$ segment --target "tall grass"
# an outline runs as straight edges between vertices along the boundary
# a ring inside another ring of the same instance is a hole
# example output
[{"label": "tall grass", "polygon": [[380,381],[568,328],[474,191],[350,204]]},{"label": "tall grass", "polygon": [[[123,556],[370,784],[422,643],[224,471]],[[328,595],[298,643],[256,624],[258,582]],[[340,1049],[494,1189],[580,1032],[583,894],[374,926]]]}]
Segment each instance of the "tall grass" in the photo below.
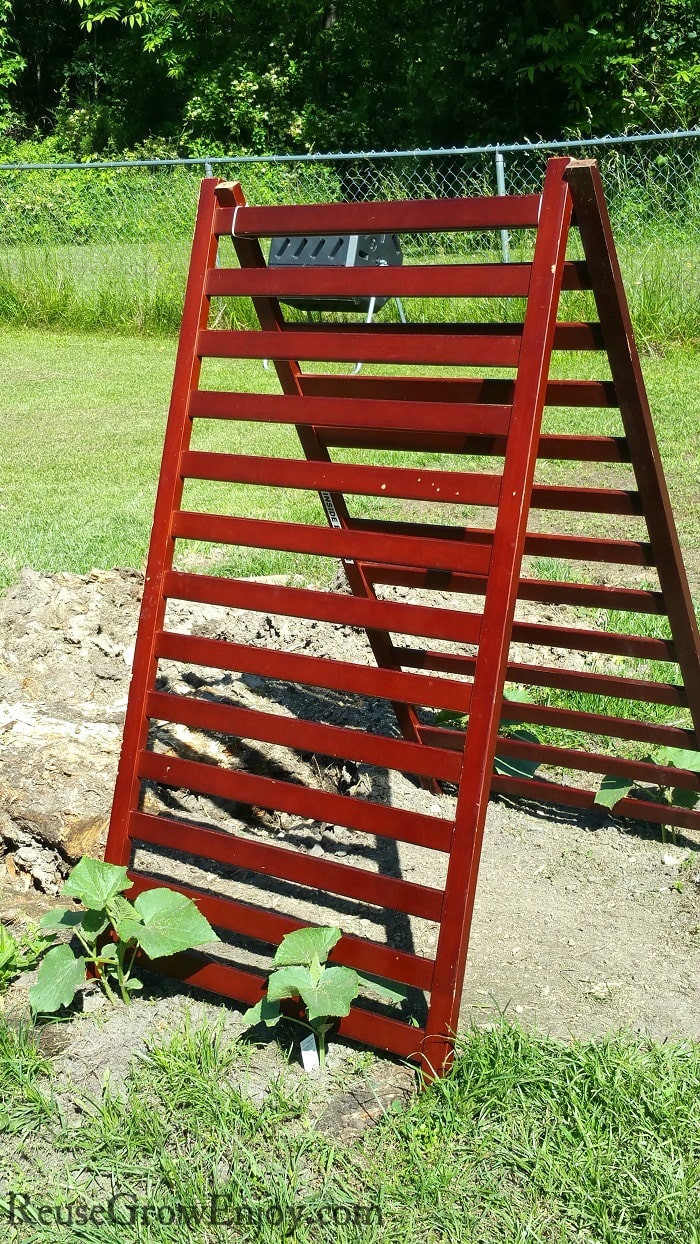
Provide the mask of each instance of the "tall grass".
[{"label": "tall grass", "polygon": [[[183,169],[158,172],[130,169],[49,173],[20,172],[0,174],[0,324],[127,333],[173,334],[180,322],[199,173]],[[700,186],[685,186],[683,203],[650,201],[648,188],[628,184],[621,192],[616,186],[612,214],[632,315],[640,342],[652,351],[673,342],[700,341]],[[338,172],[318,165],[296,170],[262,166],[245,170],[245,183],[250,202],[331,201],[353,191]],[[406,263],[500,259],[499,237],[476,234],[468,238],[445,236],[436,250],[434,237],[403,238]],[[416,300],[407,307],[410,319],[514,319],[521,313],[518,305],[485,299],[466,304],[452,300],[437,300],[429,309]],[[383,197],[409,197],[426,189],[411,182],[402,186],[388,172],[382,183],[370,189]],[[219,322],[253,326],[253,312],[247,301],[228,305]],[[528,231],[511,236],[512,259],[527,259],[531,254],[533,235]],[[594,315],[592,300],[577,295],[577,315]],[[233,262],[230,244],[222,242],[222,262]],[[394,316],[393,302],[383,312],[384,319]]]}]

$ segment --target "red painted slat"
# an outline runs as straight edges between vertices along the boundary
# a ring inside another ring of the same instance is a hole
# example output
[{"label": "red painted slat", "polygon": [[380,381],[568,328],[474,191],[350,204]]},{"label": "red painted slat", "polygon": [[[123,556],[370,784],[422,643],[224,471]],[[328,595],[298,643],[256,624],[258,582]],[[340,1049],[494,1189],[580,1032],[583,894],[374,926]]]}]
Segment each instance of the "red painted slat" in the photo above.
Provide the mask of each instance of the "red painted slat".
[{"label": "red painted slat", "polygon": [[656,615],[664,613],[663,595],[658,591],[602,585],[567,583],[544,580],[532,580],[527,578],[520,581],[519,594],[521,599],[545,603],[564,604],[609,610],[619,610]]},{"label": "red painted slat", "polygon": [[173,517],[172,532],[176,537],[209,542],[297,552],[337,558],[363,559],[369,561],[395,561],[409,565],[431,564],[442,568],[485,573],[490,563],[491,551],[487,542],[476,543],[461,529],[461,539],[448,540],[412,537],[412,533],[389,534],[340,529],[268,520],[233,518],[217,515],[182,511]]},{"label": "red painted slat", "polygon": [[[450,471],[313,461],[194,451],[182,455],[181,470],[183,477],[227,482],[334,491],[353,494],[400,497],[411,499],[491,506],[497,506],[500,492],[500,475],[464,471]],[[607,488],[574,488],[556,485],[538,485],[533,488],[532,509],[628,515],[641,515],[640,497],[637,491]],[[373,433],[367,432],[367,446],[371,446]]]},{"label": "red painted slat", "polygon": [[616,776],[655,785],[665,785],[700,792],[700,776],[690,771],[631,759],[627,757],[604,755],[573,748],[560,747],[514,739],[501,739],[498,746],[498,754],[504,756],[519,757],[523,759],[574,770]]},{"label": "red painted slat", "polygon": [[600,324],[596,322],[561,322],[556,325],[553,347],[554,351],[604,351],[605,344]]},{"label": "red painted slat", "polygon": [[336,425],[366,429],[370,426],[375,432],[384,429],[431,431],[506,437],[511,409],[508,405],[481,405],[473,403],[405,402],[390,400],[308,397],[199,390],[192,394],[189,411],[192,418],[226,419],[267,423],[310,424],[318,428]]},{"label": "red painted slat", "polygon": [[452,825],[444,819],[394,808],[370,800],[313,789],[287,781],[254,775],[238,769],[228,769],[216,764],[183,759],[175,755],[145,751],[141,755],[138,768],[139,777],[218,798],[300,816],[313,821],[322,820],[362,832],[441,851],[449,851]]},{"label": "red painted slat", "polygon": [[637,516],[642,514],[641,500],[637,491],[611,488],[571,487],[555,485],[537,485],[533,487],[531,508],[535,510],[554,510],[578,513],[595,513]]},{"label": "red painted slat", "polygon": [[[374,321],[362,328],[363,335],[369,339],[380,340],[384,338],[410,337],[414,332],[427,339],[440,339],[448,329],[451,336],[469,339],[493,338],[500,341],[518,337],[522,338],[524,324],[515,322],[452,322],[448,325],[442,322],[422,322],[417,326]],[[553,349],[572,351],[599,351],[604,349],[604,342],[599,322],[573,322],[563,321],[556,324]],[[357,334],[357,325],[350,323],[313,323],[295,322],[293,327],[288,330],[300,334],[301,345],[297,355],[304,357],[322,357],[315,355],[307,355],[303,344],[304,338],[311,336],[341,338]]]},{"label": "red painted slat", "polygon": [[[590,584],[581,584],[551,580],[525,578],[520,579],[518,593],[519,599],[551,604],[566,604],[594,608],[621,610],[654,615],[665,614],[663,595],[658,591]],[[484,594],[487,581],[483,578],[428,570],[423,571],[390,565],[368,566],[365,573],[372,584],[384,584],[456,592],[464,594]]]},{"label": "red painted slat", "polygon": [[189,696],[152,692],[147,699],[146,711],[149,718],[183,724],[193,728],[276,744],[300,751],[309,751],[320,756],[331,756],[437,778],[457,783],[461,767],[461,760],[452,753],[441,753],[404,740],[385,737],[359,730],[316,723],[275,713],[267,713]]},{"label": "red painted slat", "polygon": [[262,875],[270,876],[312,889],[316,889],[399,911],[435,922],[440,920],[443,891],[349,865],[331,862],[290,849],[187,823],[136,812],[131,818],[130,837],[134,840],[175,850],[183,850],[190,854]]},{"label": "red painted slat", "polygon": [[[535,743],[520,739],[499,735],[497,750],[498,756],[517,757],[545,765],[585,772],[613,775],[650,783],[654,785],[663,784],[700,792],[700,776],[694,772],[608,754],[565,746],[556,746],[540,742]],[[464,747],[464,731],[456,728],[436,727],[420,727],[420,738],[427,746],[443,750],[451,748],[460,755]]]},{"label": "red painted slat", "polygon": [[509,701],[503,707],[503,720],[507,720],[555,727],[574,731],[628,739],[653,745],[692,748],[694,744],[693,732],[680,728],[644,722],[632,719],[538,705],[525,704]]},{"label": "red painted slat", "polygon": [[611,814],[595,803],[595,792],[536,779],[518,779],[498,775],[493,778],[492,787],[493,793],[569,807],[574,807],[618,818],[646,821],[662,825],[667,824],[700,832],[700,812],[629,797],[619,801]]},{"label": "red painted slat", "polygon": [[[527,296],[531,267],[530,263],[492,264],[468,264],[354,267],[312,266],[276,266],[265,268],[214,268],[207,275],[206,292],[211,296],[317,297],[484,297]],[[570,274],[571,281],[580,279],[577,270]]]},{"label": "red painted slat", "polygon": [[441,333],[430,334],[412,326],[393,326],[390,333],[376,333],[377,325],[369,325],[360,332],[355,325],[348,325],[349,332],[327,332],[325,325],[304,325],[300,323],[278,332],[244,330],[208,329],[199,333],[197,347],[198,357],[294,360],[300,358],[331,362],[355,362],[359,359],[366,363],[446,366],[517,367],[520,349],[520,335],[507,324],[498,336],[476,332],[460,335],[451,334],[443,324]]},{"label": "red painted slat", "polygon": [[[568,669],[556,666],[534,665],[512,662],[507,666],[507,681],[527,686],[539,686],[641,702],[662,704],[675,707],[687,707],[687,695],[682,685]],[[395,645],[393,651],[401,667],[448,673],[465,677],[473,677],[476,657],[428,651]]]},{"label": "red painted slat", "polygon": [[[169,880],[168,887],[192,899],[214,928],[227,930],[276,947],[288,933],[303,927],[309,927],[309,922],[298,920],[275,911],[213,895],[182,883]],[[350,967],[422,990],[429,991],[432,979],[433,961],[427,958],[398,950],[374,941],[345,934],[330,954],[330,960]],[[133,883],[129,895],[131,902],[142,892],[159,884],[158,878],[131,870],[128,874]]]},{"label": "red painted slat", "polygon": [[497,506],[500,490],[500,475],[466,471],[449,471],[331,462],[324,462],[198,451],[189,451],[182,455],[180,468],[183,478],[287,488],[336,491],[344,493],[490,506]]},{"label": "red painted slat", "polygon": [[[527,297],[532,264],[513,261],[509,263],[478,263],[439,265],[412,265],[363,268],[314,267],[230,268],[213,268],[208,274],[205,289],[209,296],[294,297],[350,296],[355,297],[484,297]],[[566,290],[590,289],[590,281],[585,263],[572,260],[565,265],[561,287]]]},{"label": "red painted slat", "polygon": [[366,628],[379,628],[393,632],[448,639],[461,643],[478,644],[482,615],[458,609],[443,609],[400,602],[358,598],[345,594],[238,579],[173,572],[168,572],[164,582],[164,593],[169,597],[202,603],[310,619]]},{"label": "red painted slat", "polygon": [[[322,373],[301,373],[298,378],[299,391],[307,396],[433,401],[481,402],[511,405],[513,398],[513,380],[501,379],[426,377],[401,377],[362,375],[330,375]],[[610,381],[566,379],[548,381],[545,392],[545,406],[608,408],[618,406],[614,384]]]},{"label": "red painted slat", "polygon": [[[415,430],[407,425],[404,431],[380,428],[370,433],[363,426],[320,426],[318,437],[321,444],[327,447],[362,448],[367,449],[498,456],[503,458],[506,448],[506,437],[494,435],[487,430],[483,433],[469,433]],[[584,462],[629,462],[629,455],[624,438],[604,437],[573,437],[545,434],[540,437],[537,459]]]},{"label": "red painted slat", "polygon": [[[410,234],[416,232],[532,228],[537,226],[541,200],[539,195],[480,198],[350,203],[282,206],[238,207],[236,217],[236,234],[241,237],[302,236],[306,235],[391,233]],[[214,230],[218,236],[232,233],[235,209],[231,206],[220,206],[216,216]]]},{"label": "red painted slat", "polygon": [[162,631],[156,638],[155,652],[158,658],[241,672],[369,696],[464,712],[468,711],[471,695],[471,685],[428,676],[416,675],[344,662],[249,646]]},{"label": "red painted slat", "polygon": [[[621,564],[650,566],[654,564],[651,546],[648,542],[533,532],[528,532],[525,541],[525,555]],[[439,533],[446,542],[463,537],[464,528],[418,523],[384,521],[365,519],[352,519],[351,524],[352,531],[371,533],[377,536],[394,534],[426,539],[435,539]],[[489,545],[493,538],[491,530],[469,527],[468,539],[475,544],[485,543]],[[423,564],[441,568],[439,562],[427,562]],[[380,560],[391,562],[390,556]],[[395,561],[400,563],[402,559],[397,557]],[[405,564],[411,564],[404,558]]]},{"label": "red painted slat", "polygon": [[571,627],[559,627],[545,623],[532,623],[516,622],[513,628],[513,642],[608,654],[618,656],[638,657],[645,660],[676,661],[674,644],[670,641],[649,637]]}]

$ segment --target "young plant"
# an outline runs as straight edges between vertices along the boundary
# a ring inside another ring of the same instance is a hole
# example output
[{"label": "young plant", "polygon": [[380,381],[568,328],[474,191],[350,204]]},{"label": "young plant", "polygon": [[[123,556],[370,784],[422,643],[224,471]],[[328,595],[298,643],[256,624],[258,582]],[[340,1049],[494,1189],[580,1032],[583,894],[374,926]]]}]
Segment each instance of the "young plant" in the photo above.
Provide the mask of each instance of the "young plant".
[{"label": "young plant", "polygon": [[0,923],[0,993],[5,992],[14,979],[24,972],[33,968],[52,944],[54,939],[53,935],[43,933],[36,928],[28,929],[16,937],[11,934]]},{"label": "young plant", "polygon": [[336,1019],[348,1014],[352,1004],[363,986],[383,1000],[398,1004],[405,999],[405,993],[388,986],[383,982],[341,965],[327,965],[328,956],[342,935],[337,927],[305,927],[287,934],[283,939],[274,957],[265,996],[242,1016],[248,1025],[264,1022],[269,1028],[276,1025],[282,1016],[280,1001],[289,998],[299,998],[305,1007],[306,1021],[290,1016],[285,1017],[311,1031],[316,1039],[321,1067],[325,1066],[326,1038]]},{"label": "young plant", "polygon": [[123,893],[134,884],[127,879],[127,869],[83,856],[66,881],[61,893],[79,899],[85,910],[69,908],[48,912],[40,921],[40,929],[53,932],[70,931],[79,942],[85,954],[76,955],[68,944],[57,945],[47,953],[40,966],[36,983],[29,991],[30,1003],[36,1013],[52,1013],[70,1004],[89,973],[93,975],[110,1001],[115,1002],[114,985],[125,1003],[129,1003],[131,993],[141,988],[141,982],[132,976],[137,953],[141,949],[151,960],[174,954],[218,939],[208,922],[189,898],[163,887],[142,892],[132,905]]},{"label": "young plant", "polygon": [[[665,747],[657,750],[654,755],[646,756],[646,762],[663,766],[689,770],[695,773],[700,773],[700,751]],[[627,796],[635,784],[634,780],[623,776],[605,775],[595,796],[595,803],[610,810],[614,810],[618,802]],[[697,793],[689,789],[665,785],[659,782],[657,788],[659,801],[669,805],[693,809],[697,803],[699,797]]]}]

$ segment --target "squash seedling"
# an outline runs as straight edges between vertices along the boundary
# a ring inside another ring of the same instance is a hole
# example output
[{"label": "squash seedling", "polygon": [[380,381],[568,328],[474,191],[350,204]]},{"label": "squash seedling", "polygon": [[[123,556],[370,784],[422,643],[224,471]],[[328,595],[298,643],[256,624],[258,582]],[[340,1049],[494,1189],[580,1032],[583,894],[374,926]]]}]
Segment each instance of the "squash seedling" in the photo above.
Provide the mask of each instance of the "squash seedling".
[{"label": "squash seedling", "polygon": [[[689,770],[700,774],[700,751],[670,747],[664,747],[656,750],[655,754],[645,757],[645,761],[663,766]],[[595,804],[613,811],[618,803],[629,794],[635,784],[634,780],[624,776],[606,775],[603,779],[594,799]],[[699,797],[697,793],[686,788],[667,786],[657,783],[659,801],[669,805],[692,809],[696,806]]]},{"label": "squash seedling", "polygon": [[286,934],[273,958],[265,996],[244,1014],[243,1019],[250,1026],[263,1022],[269,1027],[276,1025],[282,1017],[281,1002],[289,998],[300,998],[305,1010],[306,1020],[285,1016],[312,1032],[316,1041],[321,1069],[325,1065],[327,1034],[336,1020],[348,1014],[352,1004],[363,987],[382,1000],[396,1004],[405,1000],[406,993],[345,966],[327,964],[328,956],[342,935],[338,927],[305,927]]},{"label": "squash seedling", "polygon": [[30,1004],[36,1013],[49,1014],[71,1003],[90,971],[110,1001],[115,1002],[115,987],[125,1004],[142,985],[132,974],[139,948],[152,960],[173,954],[219,939],[191,899],[164,887],[158,887],[141,893],[132,904],[123,894],[134,884],[127,879],[127,868],[84,857],[75,867],[64,884],[62,894],[79,899],[85,910],[67,908],[45,913],[38,927],[45,932],[69,931],[78,941],[84,953],[77,956],[67,943],[53,947],[42,960],[36,982],[29,991]]}]

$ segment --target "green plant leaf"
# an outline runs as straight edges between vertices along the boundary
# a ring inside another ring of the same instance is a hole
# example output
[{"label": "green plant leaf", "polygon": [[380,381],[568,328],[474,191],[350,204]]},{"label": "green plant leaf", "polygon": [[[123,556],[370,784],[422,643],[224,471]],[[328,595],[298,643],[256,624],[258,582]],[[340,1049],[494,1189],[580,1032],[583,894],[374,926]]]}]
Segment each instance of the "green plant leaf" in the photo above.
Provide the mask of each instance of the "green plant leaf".
[{"label": "green plant leaf", "polygon": [[316,1018],[327,1017],[341,1017],[347,1015],[354,1000],[358,994],[360,981],[357,973],[352,969],[342,966],[332,966],[325,969],[317,985],[302,992],[301,996],[306,1007],[308,1019],[311,1024]]},{"label": "green plant leaf", "polygon": [[653,758],[655,763],[689,770],[700,774],[700,751],[670,747],[659,748]]},{"label": "green plant leaf", "polygon": [[190,898],[161,886],[141,893],[135,901],[135,907],[144,924],[138,927],[136,939],[149,958],[154,959],[177,953],[208,942],[219,940],[214,931]]},{"label": "green plant leaf", "polygon": [[128,880],[126,867],[114,865],[87,857],[83,857],[74,868],[64,884],[62,893],[77,898],[87,907],[93,909],[104,909],[109,901],[122,891],[134,884]]},{"label": "green plant leaf", "polygon": [[309,966],[316,955],[322,964],[326,961],[330,952],[343,935],[338,927],[306,927],[293,931],[284,937],[274,956],[273,965],[277,967],[300,965]]},{"label": "green plant leaf", "polygon": [[39,919],[39,928],[43,930],[58,931],[66,929],[74,928],[81,925],[86,913],[70,908],[56,909],[47,912]]},{"label": "green plant leaf", "polygon": [[598,790],[595,795],[594,804],[612,810],[620,800],[626,797],[634,785],[633,780],[613,775],[605,775]]},{"label": "green plant leaf", "polygon": [[502,713],[505,714],[501,717],[500,726],[519,724],[512,719],[509,719],[505,713],[508,703],[526,704],[530,705],[534,704],[534,700],[531,694],[523,688],[516,687],[512,689],[504,691],[503,696],[503,700]]},{"label": "green plant leaf", "polygon": [[696,806],[700,797],[697,792],[682,788],[672,788],[671,795],[671,803],[676,806],[692,809]]},{"label": "green plant leaf", "polygon": [[447,710],[443,709],[438,711],[435,715],[434,720],[434,725],[464,730],[468,719],[468,715],[462,714],[454,710]]},{"label": "green plant leaf", "polygon": [[245,1012],[242,1017],[247,1026],[254,1026],[263,1021],[268,1027],[272,1027],[278,1022],[281,1017],[281,1012],[279,1003],[270,1001],[268,997],[264,996],[259,1002]]},{"label": "green plant leaf", "polygon": [[110,922],[108,917],[104,909],[98,909],[89,909],[84,913],[81,928],[82,934],[87,942],[94,943],[102,932],[106,930]]},{"label": "green plant leaf", "polygon": [[[494,771],[505,776],[532,779],[539,768],[539,762],[515,757],[508,757],[496,755],[494,759]],[[519,728],[511,731],[509,737],[533,743],[539,744],[540,740],[538,735],[526,729]],[[502,725],[509,724],[503,721]]]},{"label": "green plant leaf", "polygon": [[408,993],[407,986],[396,986],[393,982],[389,982],[382,978],[359,972],[357,974],[361,985],[380,999],[394,1004],[398,1004],[406,1000]]},{"label": "green plant leaf", "polygon": [[279,968],[272,972],[268,980],[267,996],[270,1001],[277,1001],[286,998],[299,996],[303,998],[314,990],[314,983],[308,968],[300,965]]},{"label": "green plant leaf", "polygon": [[68,945],[60,945],[48,951],[39,968],[37,980],[29,991],[29,998],[32,1008],[39,1013],[53,1013],[63,1006],[69,1006],[79,988],[85,980],[86,962],[84,958],[75,956]]},{"label": "green plant leaf", "polygon": [[116,933],[120,940],[127,943],[138,939],[139,933],[143,926],[143,921],[135,906],[122,895],[118,895],[109,903],[109,914]]},{"label": "green plant leaf", "polygon": [[113,942],[107,942],[102,948],[99,954],[100,961],[117,964],[118,959],[118,946]]}]

